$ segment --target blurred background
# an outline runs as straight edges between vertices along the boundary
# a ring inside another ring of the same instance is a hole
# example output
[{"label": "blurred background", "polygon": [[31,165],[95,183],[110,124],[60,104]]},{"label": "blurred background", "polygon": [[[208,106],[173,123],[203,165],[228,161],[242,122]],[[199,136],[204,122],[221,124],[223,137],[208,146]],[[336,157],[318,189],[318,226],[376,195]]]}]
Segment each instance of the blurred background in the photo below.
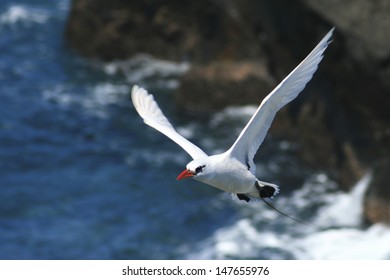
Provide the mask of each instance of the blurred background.
[{"label": "blurred background", "polygon": [[[390,259],[390,247],[389,129],[390,107],[390,1],[286,0],[267,1],[213,0],[188,1],[158,0],[131,1],[77,0],[1,0],[0,8],[0,259]],[[272,201],[277,208],[310,224],[308,228],[280,215],[260,201],[245,203],[232,196],[192,180],[176,182],[176,177],[191,158],[177,145],[144,124],[132,106],[129,93],[133,84],[137,83],[153,93],[165,114],[182,134],[211,154],[223,151],[232,144],[261,101],[312,49],[334,25],[334,39],[313,79],[296,100],[279,112],[267,137],[256,157],[257,177],[281,185],[281,193]]]}]

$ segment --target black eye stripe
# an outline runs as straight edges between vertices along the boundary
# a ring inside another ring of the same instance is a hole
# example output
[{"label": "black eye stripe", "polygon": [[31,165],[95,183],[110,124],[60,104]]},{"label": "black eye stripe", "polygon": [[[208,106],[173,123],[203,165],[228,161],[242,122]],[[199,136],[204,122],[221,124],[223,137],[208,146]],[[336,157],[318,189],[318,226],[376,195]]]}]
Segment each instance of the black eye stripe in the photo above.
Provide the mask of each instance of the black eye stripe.
[{"label": "black eye stripe", "polygon": [[196,173],[198,173],[202,172],[205,166],[206,165],[201,165],[203,166],[198,166],[195,170]]}]

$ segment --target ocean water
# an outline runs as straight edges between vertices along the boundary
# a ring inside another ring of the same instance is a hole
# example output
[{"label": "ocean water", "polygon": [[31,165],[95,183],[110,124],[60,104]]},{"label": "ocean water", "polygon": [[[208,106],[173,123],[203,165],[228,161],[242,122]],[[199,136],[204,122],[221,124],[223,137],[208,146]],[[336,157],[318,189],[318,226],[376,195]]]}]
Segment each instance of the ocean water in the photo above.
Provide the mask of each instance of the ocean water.
[{"label": "ocean water", "polygon": [[156,59],[142,53],[129,60],[105,63],[80,57],[68,47],[63,37],[70,1],[29,0],[20,1],[2,0],[0,6],[0,259],[312,259],[390,259],[390,228],[380,224],[365,226],[361,220],[362,199],[371,176],[369,171],[349,194],[339,191],[336,184],[325,173],[304,168],[292,155],[295,144],[268,136],[256,159],[258,176],[281,185],[281,192],[273,202],[279,209],[303,220],[311,226],[304,226],[286,218],[273,211],[260,201],[245,203],[232,196],[191,180],[177,182],[175,178],[191,158],[167,138],[143,124],[131,104],[129,92],[134,82],[146,87],[153,93],[168,117],[178,128],[180,132],[210,153],[220,152],[229,147],[256,108],[252,106],[227,108],[213,115],[194,119],[173,102],[173,89],[178,86],[177,77],[191,67],[186,63],[175,63]]}]

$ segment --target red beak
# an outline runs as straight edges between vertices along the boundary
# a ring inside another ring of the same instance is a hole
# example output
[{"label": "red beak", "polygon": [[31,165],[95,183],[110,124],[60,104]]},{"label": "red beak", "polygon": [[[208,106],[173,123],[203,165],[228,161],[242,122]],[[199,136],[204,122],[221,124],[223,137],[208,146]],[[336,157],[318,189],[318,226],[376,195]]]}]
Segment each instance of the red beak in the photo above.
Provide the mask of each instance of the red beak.
[{"label": "red beak", "polygon": [[192,177],[196,174],[195,173],[189,170],[184,170],[183,172],[178,175],[177,180],[181,180],[187,178]]}]

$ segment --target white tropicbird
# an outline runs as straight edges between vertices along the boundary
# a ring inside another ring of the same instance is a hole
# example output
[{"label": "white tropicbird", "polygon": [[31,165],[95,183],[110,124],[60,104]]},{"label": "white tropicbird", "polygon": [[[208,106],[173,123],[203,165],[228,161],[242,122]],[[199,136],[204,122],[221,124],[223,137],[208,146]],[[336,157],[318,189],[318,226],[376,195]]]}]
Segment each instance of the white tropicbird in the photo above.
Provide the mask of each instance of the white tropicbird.
[{"label": "white tropicbird", "polygon": [[253,161],[254,156],[263,141],[270,126],[277,112],[285,105],[297,97],[311,79],[323,57],[324,52],[329,44],[334,28],[332,28],[327,34],[302,62],[264,99],[233,145],[225,153],[209,156],[198,147],[179,134],[161,111],[153,96],[144,89],[136,85],[132,87],[131,97],[135,108],[146,124],[154,128],[164,134],[183,148],[193,159],[187,164],[186,169],[176,178],[179,180],[190,177],[224,191],[237,194],[240,200],[250,201],[249,197],[262,198],[274,197],[279,191],[279,186],[258,180],[255,175],[256,167]]}]

